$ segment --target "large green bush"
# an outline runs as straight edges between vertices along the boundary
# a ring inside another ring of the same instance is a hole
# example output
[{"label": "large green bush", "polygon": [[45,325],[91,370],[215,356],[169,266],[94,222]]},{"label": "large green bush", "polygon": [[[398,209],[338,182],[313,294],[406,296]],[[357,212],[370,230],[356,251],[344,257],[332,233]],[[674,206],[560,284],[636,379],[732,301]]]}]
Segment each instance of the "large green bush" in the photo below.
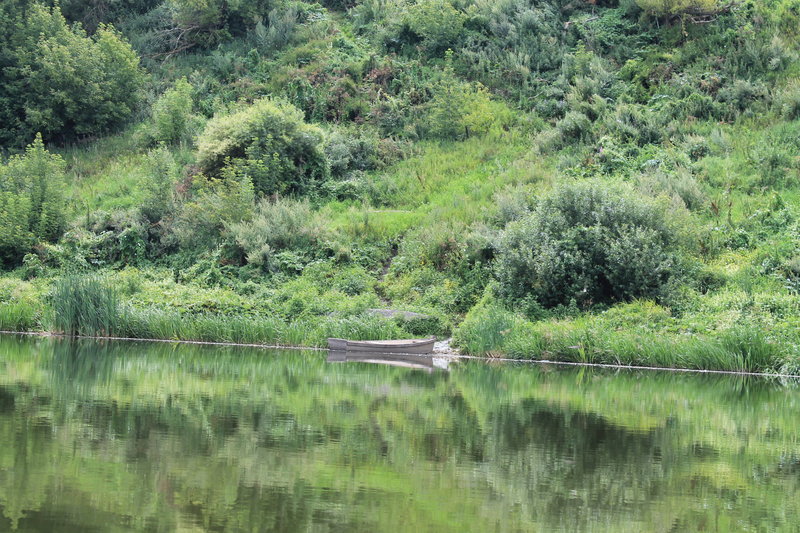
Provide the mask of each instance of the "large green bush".
[{"label": "large green bush", "polygon": [[223,169],[230,168],[251,178],[256,192],[264,194],[305,193],[311,192],[329,174],[323,147],[323,135],[320,129],[304,122],[302,112],[289,103],[268,99],[263,99],[230,114],[217,116],[210,120],[198,140],[198,163],[205,172],[212,176],[219,176]]},{"label": "large green bush", "polygon": [[529,216],[509,224],[499,246],[497,270],[502,294],[513,302],[533,298],[544,307],[566,305],[573,301],[583,307],[641,297],[657,297],[661,289],[677,271],[679,261],[675,232],[668,222],[665,211],[646,199],[628,191],[611,190],[598,183],[564,185],[541,200]]},{"label": "large green bush", "polygon": [[457,43],[462,34],[462,29],[466,18],[465,14],[456,9],[449,0],[420,0],[409,7],[405,15],[405,23],[409,29],[421,39],[421,45],[429,55],[434,55],[440,54]]},{"label": "large green bush", "polygon": [[40,135],[26,150],[24,154],[12,157],[6,165],[0,167],[0,262],[6,265],[19,264],[23,257],[35,243],[43,241],[54,241],[62,235],[65,224],[63,191],[65,164],[61,156],[50,154],[45,148]]},{"label": "large green bush", "polygon": [[23,8],[13,1],[0,6],[0,84],[0,145],[18,146],[31,141],[36,132],[41,132],[46,139],[66,139],[79,135],[100,133],[128,119],[140,101],[144,78],[137,55],[113,28],[103,26],[90,38],[78,27],[69,27],[58,8],[49,8],[33,3]]}]

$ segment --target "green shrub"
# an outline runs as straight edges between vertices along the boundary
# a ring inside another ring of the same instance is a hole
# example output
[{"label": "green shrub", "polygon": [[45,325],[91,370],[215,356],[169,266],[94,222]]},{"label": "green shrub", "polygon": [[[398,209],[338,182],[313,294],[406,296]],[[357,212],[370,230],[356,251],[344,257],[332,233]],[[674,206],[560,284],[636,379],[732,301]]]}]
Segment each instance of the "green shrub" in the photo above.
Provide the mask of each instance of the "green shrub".
[{"label": "green shrub", "polygon": [[433,89],[433,97],[429,103],[427,116],[428,132],[431,136],[442,139],[463,139],[475,135],[483,135],[507,126],[512,122],[512,112],[505,103],[492,99],[487,89],[481,85],[462,82],[456,78],[452,65],[452,54],[448,52],[446,65],[441,79]]},{"label": "green shrub", "polygon": [[249,176],[256,192],[264,194],[310,193],[327,177],[328,169],[322,146],[322,133],[320,129],[304,122],[302,112],[289,103],[268,99],[263,99],[230,114],[216,116],[209,121],[197,142],[198,148],[197,160],[202,169],[211,176],[220,177],[226,168],[233,169],[236,173]]},{"label": "green shrub", "polygon": [[647,12],[657,16],[672,15],[693,11],[713,11],[720,4],[719,0],[636,0],[637,5]]},{"label": "green shrub", "polygon": [[232,169],[225,169],[222,180],[208,179],[201,175],[195,177],[196,189],[192,198],[181,205],[171,229],[182,248],[188,250],[208,250],[218,244],[226,227],[231,224],[251,219],[253,211],[255,195],[252,182],[248,176],[235,173]]},{"label": "green shrub", "polygon": [[172,29],[170,35],[178,36],[166,43],[169,52],[178,52],[194,46],[211,47],[234,36],[240,35],[255,24],[256,18],[267,13],[271,2],[267,0],[232,1],[220,0],[166,0],[165,4],[170,10]]},{"label": "green shrub", "polygon": [[766,86],[761,83],[756,83],[746,80],[734,80],[731,84],[724,86],[718,93],[719,100],[728,104],[735,115],[747,111],[754,112],[755,103],[766,99],[768,94]]},{"label": "green shrub", "polygon": [[599,183],[581,183],[562,186],[541,200],[531,215],[509,225],[499,246],[497,275],[500,281],[501,294],[512,301],[522,301],[531,297],[546,307],[569,304],[572,299],[583,307],[604,303],[657,296],[660,290],[677,271],[679,262],[676,247],[676,235],[668,223],[665,211],[657,205],[628,191],[613,190]]},{"label": "green shrub", "polygon": [[355,171],[365,171],[379,169],[399,159],[402,155],[402,150],[391,140],[381,140],[378,135],[366,127],[362,127],[349,130],[339,129],[332,132],[326,137],[324,149],[330,168],[331,176],[336,177],[344,177]]},{"label": "green shrub", "polygon": [[483,300],[469,312],[462,323],[455,331],[453,337],[454,344],[468,354],[473,355],[502,354],[508,333],[518,321],[516,316],[493,300],[490,296],[485,296]]},{"label": "green shrub", "polygon": [[266,26],[260,21],[256,24],[251,34],[257,49],[263,53],[272,53],[285,47],[291,42],[298,25],[298,12],[296,6],[291,5],[286,9],[281,10],[273,9],[269,12],[268,21],[268,26]]},{"label": "green shrub", "polygon": [[179,176],[179,171],[177,163],[169,150],[162,146],[148,153],[148,174],[140,185],[145,192],[145,197],[139,209],[146,220],[155,223],[173,214],[176,208],[175,186]]},{"label": "green shrub", "polygon": [[795,82],[782,89],[775,97],[775,103],[780,114],[785,120],[795,120],[800,118],[800,83]]},{"label": "green shrub", "polygon": [[607,128],[624,141],[634,142],[640,146],[658,143],[663,139],[664,128],[658,117],[648,107],[632,104],[623,104],[618,106],[616,112],[607,119]]},{"label": "green shrub", "polygon": [[188,139],[192,134],[193,124],[197,121],[192,114],[193,102],[193,88],[185,78],[181,78],[169,89],[162,94],[154,104],[152,114],[153,140],[157,142],[173,143]]},{"label": "green shrub", "polygon": [[268,270],[274,267],[274,253],[286,249],[310,250],[323,234],[323,230],[315,222],[311,208],[307,200],[279,199],[272,201],[266,199],[259,201],[252,219],[242,222],[235,222],[226,227],[246,259],[247,263]]},{"label": "green shrub", "polygon": [[556,130],[560,136],[562,144],[577,141],[584,141],[590,139],[592,132],[592,124],[590,120],[585,114],[575,111],[570,111],[556,124]]},{"label": "green shrub", "polygon": [[462,33],[462,29],[466,18],[465,14],[456,9],[449,0],[420,0],[409,7],[405,17],[404,22],[410,30],[421,38],[421,45],[431,57],[442,53],[449,48],[454,48]]},{"label": "green shrub", "polygon": [[638,179],[638,189],[646,195],[655,197],[661,195],[677,200],[690,210],[699,210],[707,206],[707,197],[693,175],[687,170],[681,169],[673,173],[656,169],[641,174]]},{"label": "green shrub", "polygon": [[457,50],[459,61],[471,79],[478,80],[496,92],[507,94],[515,100],[526,101],[540,105],[547,105],[557,101],[542,95],[548,89],[538,84],[531,84],[531,76],[551,72],[560,67],[568,47],[561,44],[565,36],[563,16],[559,6],[552,2],[531,2],[527,0],[497,0],[471,3],[466,10],[467,17],[462,39],[463,47]]},{"label": "green shrub", "polygon": [[64,209],[64,187],[65,161],[59,156],[48,152],[45,148],[41,136],[37,135],[35,141],[27,147],[24,154],[12,157],[6,165],[0,166],[0,262],[6,265],[17,265],[36,242],[54,241],[60,237],[63,232],[66,221]]}]

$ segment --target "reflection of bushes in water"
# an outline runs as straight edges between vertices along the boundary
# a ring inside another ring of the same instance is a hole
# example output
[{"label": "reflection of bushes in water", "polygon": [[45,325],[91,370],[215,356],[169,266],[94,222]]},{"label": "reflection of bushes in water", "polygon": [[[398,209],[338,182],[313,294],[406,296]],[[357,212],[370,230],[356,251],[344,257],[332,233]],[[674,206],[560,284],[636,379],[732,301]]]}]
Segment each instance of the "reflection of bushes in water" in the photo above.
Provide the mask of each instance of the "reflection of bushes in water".
[{"label": "reflection of bushes in water", "polygon": [[654,433],[633,431],[614,424],[601,415],[595,413],[578,411],[568,408],[559,408],[534,399],[528,399],[515,404],[506,405],[495,414],[494,422],[498,439],[502,442],[504,449],[520,452],[532,445],[557,453],[571,447],[575,449],[576,456],[583,458],[591,457],[592,461],[583,462],[576,466],[591,471],[612,460],[619,462],[627,462],[638,457],[649,456],[658,445]]},{"label": "reflection of bushes in water", "polygon": [[[91,481],[101,504],[114,497],[115,474],[124,471],[138,498],[153,490],[144,480],[157,469],[175,485],[166,489],[179,510],[201,512],[214,524],[230,515],[230,493],[249,512],[243,520],[264,523],[278,513],[281,520],[312,521],[307,509],[329,509],[320,519],[346,523],[355,503],[358,513],[374,503],[378,513],[399,499],[411,517],[424,516],[428,499],[438,496],[437,507],[464,509],[456,487],[503,487],[495,506],[471,507],[470,521],[495,512],[528,519],[531,512],[551,529],[582,530],[590,517],[603,520],[625,508],[627,515],[658,521],[647,510],[662,503],[681,516],[708,513],[705,500],[688,504],[671,489],[708,471],[732,472],[710,494],[727,490],[728,479],[748,479],[753,467],[796,469],[796,458],[780,454],[791,445],[793,421],[789,392],[759,381],[705,375],[561,370],[529,365],[495,366],[479,362],[460,362],[450,374],[432,375],[395,368],[360,365],[326,365],[323,357],[308,353],[134,343],[85,343],[56,345],[64,359],[75,358],[77,376],[95,346],[99,358],[119,361],[112,380],[90,389],[62,388],[65,396],[55,393],[53,431],[43,432],[31,448],[37,474],[50,465],[71,472],[62,478],[65,488]],[[749,498],[785,497],[790,480],[760,478],[741,488]],[[85,467],[90,445],[103,455],[103,477],[91,477],[95,469]],[[763,432],[762,413],[770,411],[769,434]],[[302,500],[304,509],[276,509],[273,504],[299,505]],[[577,490],[591,505],[568,499]],[[54,454],[44,443],[74,452]],[[387,497],[364,501],[373,490]],[[575,513],[562,512],[569,502],[576,503]],[[26,360],[3,354],[12,365]],[[47,383],[38,383],[37,393],[47,393]],[[165,515],[149,515],[147,520],[163,520]],[[27,412],[21,399],[15,412]],[[140,501],[132,499],[131,515]],[[630,500],[631,489],[641,497]],[[409,502],[411,491],[420,498]]]}]

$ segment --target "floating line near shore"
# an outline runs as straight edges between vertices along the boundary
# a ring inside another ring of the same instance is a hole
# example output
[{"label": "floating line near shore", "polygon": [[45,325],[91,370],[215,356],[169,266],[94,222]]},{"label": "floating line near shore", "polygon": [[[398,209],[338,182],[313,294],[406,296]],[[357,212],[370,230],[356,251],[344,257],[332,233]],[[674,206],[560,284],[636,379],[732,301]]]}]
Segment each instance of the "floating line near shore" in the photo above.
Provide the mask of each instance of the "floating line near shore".
[{"label": "floating line near shore", "polygon": [[[462,354],[447,351],[438,353],[424,354],[414,354],[436,358],[445,358],[508,363],[552,365],[627,370],[659,371],[681,373],[713,374],[800,379],[800,375],[776,373],[684,368],[628,365],[605,363],[591,363],[538,359],[520,359],[497,357],[486,357]],[[149,342],[232,347],[244,347],[268,349],[282,349],[326,352],[331,350],[324,347],[290,345],[246,343],[168,339],[73,335],[45,332],[0,330],[0,335],[13,335],[70,339],[102,340],[134,342]]]}]

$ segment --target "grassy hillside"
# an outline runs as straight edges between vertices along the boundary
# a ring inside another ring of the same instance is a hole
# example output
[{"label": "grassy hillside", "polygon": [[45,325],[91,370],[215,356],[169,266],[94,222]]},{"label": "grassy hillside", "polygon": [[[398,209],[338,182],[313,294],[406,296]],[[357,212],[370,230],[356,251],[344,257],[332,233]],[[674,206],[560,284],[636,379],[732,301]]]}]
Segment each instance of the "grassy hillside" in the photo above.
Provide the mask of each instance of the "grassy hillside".
[{"label": "grassy hillside", "polygon": [[[796,0],[717,2],[454,0],[324,2],[262,1],[234,8],[218,2],[101,2],[103,10],[62,1],[62,14],[87,32],[65,25],[54,36],[90,84],[127,87],[125,118],[63,114],[46,129],[33,118],[51,113],[48,97],[102,109],[122,101],[112,92],[55,91],[23,102],[12,75],[3,74],[0,99],[16,118],[2,132],[8,159],[0,171],[0,254],[6,273],[0,281],[1,328],[197,339],[320,345],[328,335],[368,337],[451,334],[464,352],[515,357],[729,369],[797,371],[800,274],[798,199],[800,171],[800,62],[797,33],[800,5]],[[21,30],[3,64],[20,66],[23,59],[45,77],[53,48],[32,44]],[[73,49],[103,45],[128,61],[111,72],[91,70]],[[428,317],[394,321],[370,314],[375,307],[419,311]],[[35,8],[24,1],[4,9],[3,17]],[[41,14],[53,32],[58,9]],[[133,67],[127,46],[141,63]]]}]

